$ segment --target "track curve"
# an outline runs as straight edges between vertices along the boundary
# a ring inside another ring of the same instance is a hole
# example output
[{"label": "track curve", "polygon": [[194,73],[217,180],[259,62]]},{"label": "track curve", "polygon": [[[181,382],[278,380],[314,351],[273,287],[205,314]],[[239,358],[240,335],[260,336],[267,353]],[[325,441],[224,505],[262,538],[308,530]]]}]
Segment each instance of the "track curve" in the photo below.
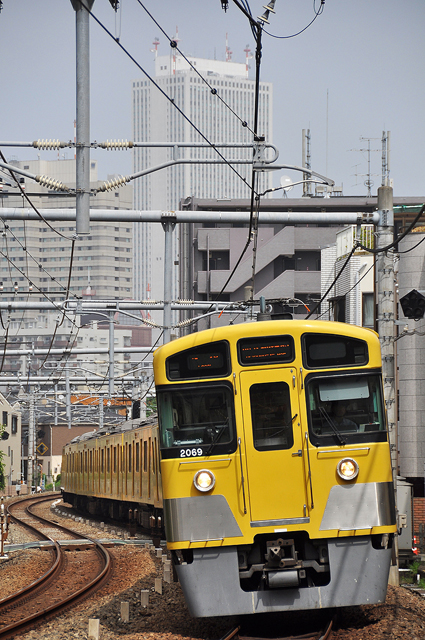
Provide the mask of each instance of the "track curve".
[{"label": "track curve", "polygon": [[32,496],[26,499],[13,502],[8,507],[12,520],[23,526],[38,539],[49,542],[52,561],[50,568],[39,578],[0,601],[0,639],[5,640],[27,629],[32,628],[49,619],[85,598],[107,581],[112,568],[112,561],[109,551],[100,543],[66,527],[60,525],[35,513],[37,505],[44,502],[57,500],[57,495],[46,497]]}]

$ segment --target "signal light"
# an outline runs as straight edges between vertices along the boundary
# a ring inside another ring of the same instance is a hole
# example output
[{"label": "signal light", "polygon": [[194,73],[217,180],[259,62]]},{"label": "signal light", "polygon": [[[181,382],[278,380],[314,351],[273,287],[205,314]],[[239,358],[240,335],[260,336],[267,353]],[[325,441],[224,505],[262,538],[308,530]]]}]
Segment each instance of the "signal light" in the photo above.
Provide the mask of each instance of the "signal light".
[{"label": "signal light", "polygon": [[400,303],[405,317],[411,319],[419,320],[419,319],[423,318],[425,311],[425,295],[414,289],[408,293],[400,299]]}]

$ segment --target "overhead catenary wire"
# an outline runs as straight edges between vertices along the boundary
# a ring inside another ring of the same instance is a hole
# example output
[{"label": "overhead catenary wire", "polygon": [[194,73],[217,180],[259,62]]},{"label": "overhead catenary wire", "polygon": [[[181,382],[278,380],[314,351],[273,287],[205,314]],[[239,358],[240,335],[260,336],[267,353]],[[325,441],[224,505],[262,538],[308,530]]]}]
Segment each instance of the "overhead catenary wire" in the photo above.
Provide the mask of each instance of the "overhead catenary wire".
[{"label": "overhead catenary wire", "polygon": [[297,32],[290,35],[277,35],[271,33],[265,29],[263,29],[264,33],[273,38],[278,39],[288,39],[293,38],[298,36],[307,30],[323,12],[324,10],[325,0],[320,0],[320,5],[316,12],[315,8],[316,4],[316,0],[313,0],[313,9],[315,14],[313,19],[303,28]]},{"label": "overhead catenary wire", "polygon": [[[239,116],[229,104],[225,101],[216,88],[211,85],[208,81],[199,71],[177,45],[176,41],[171,38],[146,7],[141,0],[137,0],[137,1],[154,23],[160,30],[170,43],[170,46],[173,46],[183,58],[194,72],[201,78],[202,82],[206,84],[210,90],[212,94],[216,96],[233,115],[240,121],[241,125],[253,134],[254,132],[249,126],[246,120]],[[173,41],[176,46],[171,45]]]},{"label": "overhead catenary wire", "polygon": [[250,188],[248,181],[238,172],[232,164],[215,146],[207,137],[184,112],[177,104],[174,98],[170,97],[166,92],[142,66],[119,40],[118,41],[109,30],[101,21],[90,9],[83,0],[80,0],[82,5],[99,26],[108,34],[121,49],[145,76],[173,106],[188,123],[211,148],[223,161],[238,177],[244,184]]}]

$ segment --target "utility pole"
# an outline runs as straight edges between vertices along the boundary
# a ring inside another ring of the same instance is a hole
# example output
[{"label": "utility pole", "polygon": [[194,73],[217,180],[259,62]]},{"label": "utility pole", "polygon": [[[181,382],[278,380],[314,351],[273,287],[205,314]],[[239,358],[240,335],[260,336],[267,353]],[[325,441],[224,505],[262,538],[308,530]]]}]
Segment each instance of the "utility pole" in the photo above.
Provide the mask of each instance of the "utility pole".
[{"label": "utility pole", "polygon": [[35,398],[34,393],[29,393],[27,397],[29,401],[29,416],[28,439],[28,477],[27,481],[30,492],[35,491]]},{"label": "utility pole", "polygon": [[[378,331],[381,345],[382,361],[382,370],[384,386],[384,395],[387,415],[395,497],[397,488],[398,462],[398,447],[396,401],[395,376],[395,290],[393,254],[391,250],[378,252],[376,272],[377,310]],[[389,186],[380,186],[378,190],[378,210],[380,218],[377,228],[376,235],[378,249],[391,245],[394,239],[393,189]],[[389,584],[399,585],[398,566],[398,543],[397,536],[394,540],[396,564],[390,567]]]},{"label": "utility pole", "polygon": [[94,0],[85,0],[84,4],[79,0],[70,0],[76,13],[76,235],[90,234],[90,61],[89,38],[89,12],[94,4]]}]

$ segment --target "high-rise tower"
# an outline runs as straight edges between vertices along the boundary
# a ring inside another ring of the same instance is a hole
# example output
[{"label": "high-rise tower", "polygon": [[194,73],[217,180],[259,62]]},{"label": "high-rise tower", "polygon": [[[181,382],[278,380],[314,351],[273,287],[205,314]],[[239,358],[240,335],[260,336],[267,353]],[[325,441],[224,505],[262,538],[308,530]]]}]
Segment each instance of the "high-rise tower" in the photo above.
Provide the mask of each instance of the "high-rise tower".
[{"label": "high-rise tower", "polygon": [[[189,57],[191,67],[183,57],[172,50],[171,56],[156,56],[155,61],[155,81],[166,95],[170,97],[186,116],[187,121],[170,101],[148,80],[133,81],[133,139],[138,142],[187,143],[204,143],[205,141],[191,123],[213,144],[253,143],[252,129],[254,117],[255,81],[248,78],[248,65],[233,62],[229,59],[222,61]],[[188,196],[221,199],[250,197],[251,164],[235,164],[233,169],[225,164],[180,164],[149,174],[137,180],[134,189],[135,208],[142,210],[177,210],[180,201]],[[163,232],[159,224],[141,223],[134,225],[134,297],[143,299],[148,298],[163,299]],[[186,147],[177,151],[171,147],[138,148],[134,152],[134,172],[153,167],[177,158],[220,160],[215,150]],[[261,82],[260,86],[258,132],[268,142],[272,142],[272,83]],[[227,160],[252,158],[252,149],[229,148],[220,150]],[[263,191],[271,186],[271,175],[266,173],[260,176],[259,190]]]}]

